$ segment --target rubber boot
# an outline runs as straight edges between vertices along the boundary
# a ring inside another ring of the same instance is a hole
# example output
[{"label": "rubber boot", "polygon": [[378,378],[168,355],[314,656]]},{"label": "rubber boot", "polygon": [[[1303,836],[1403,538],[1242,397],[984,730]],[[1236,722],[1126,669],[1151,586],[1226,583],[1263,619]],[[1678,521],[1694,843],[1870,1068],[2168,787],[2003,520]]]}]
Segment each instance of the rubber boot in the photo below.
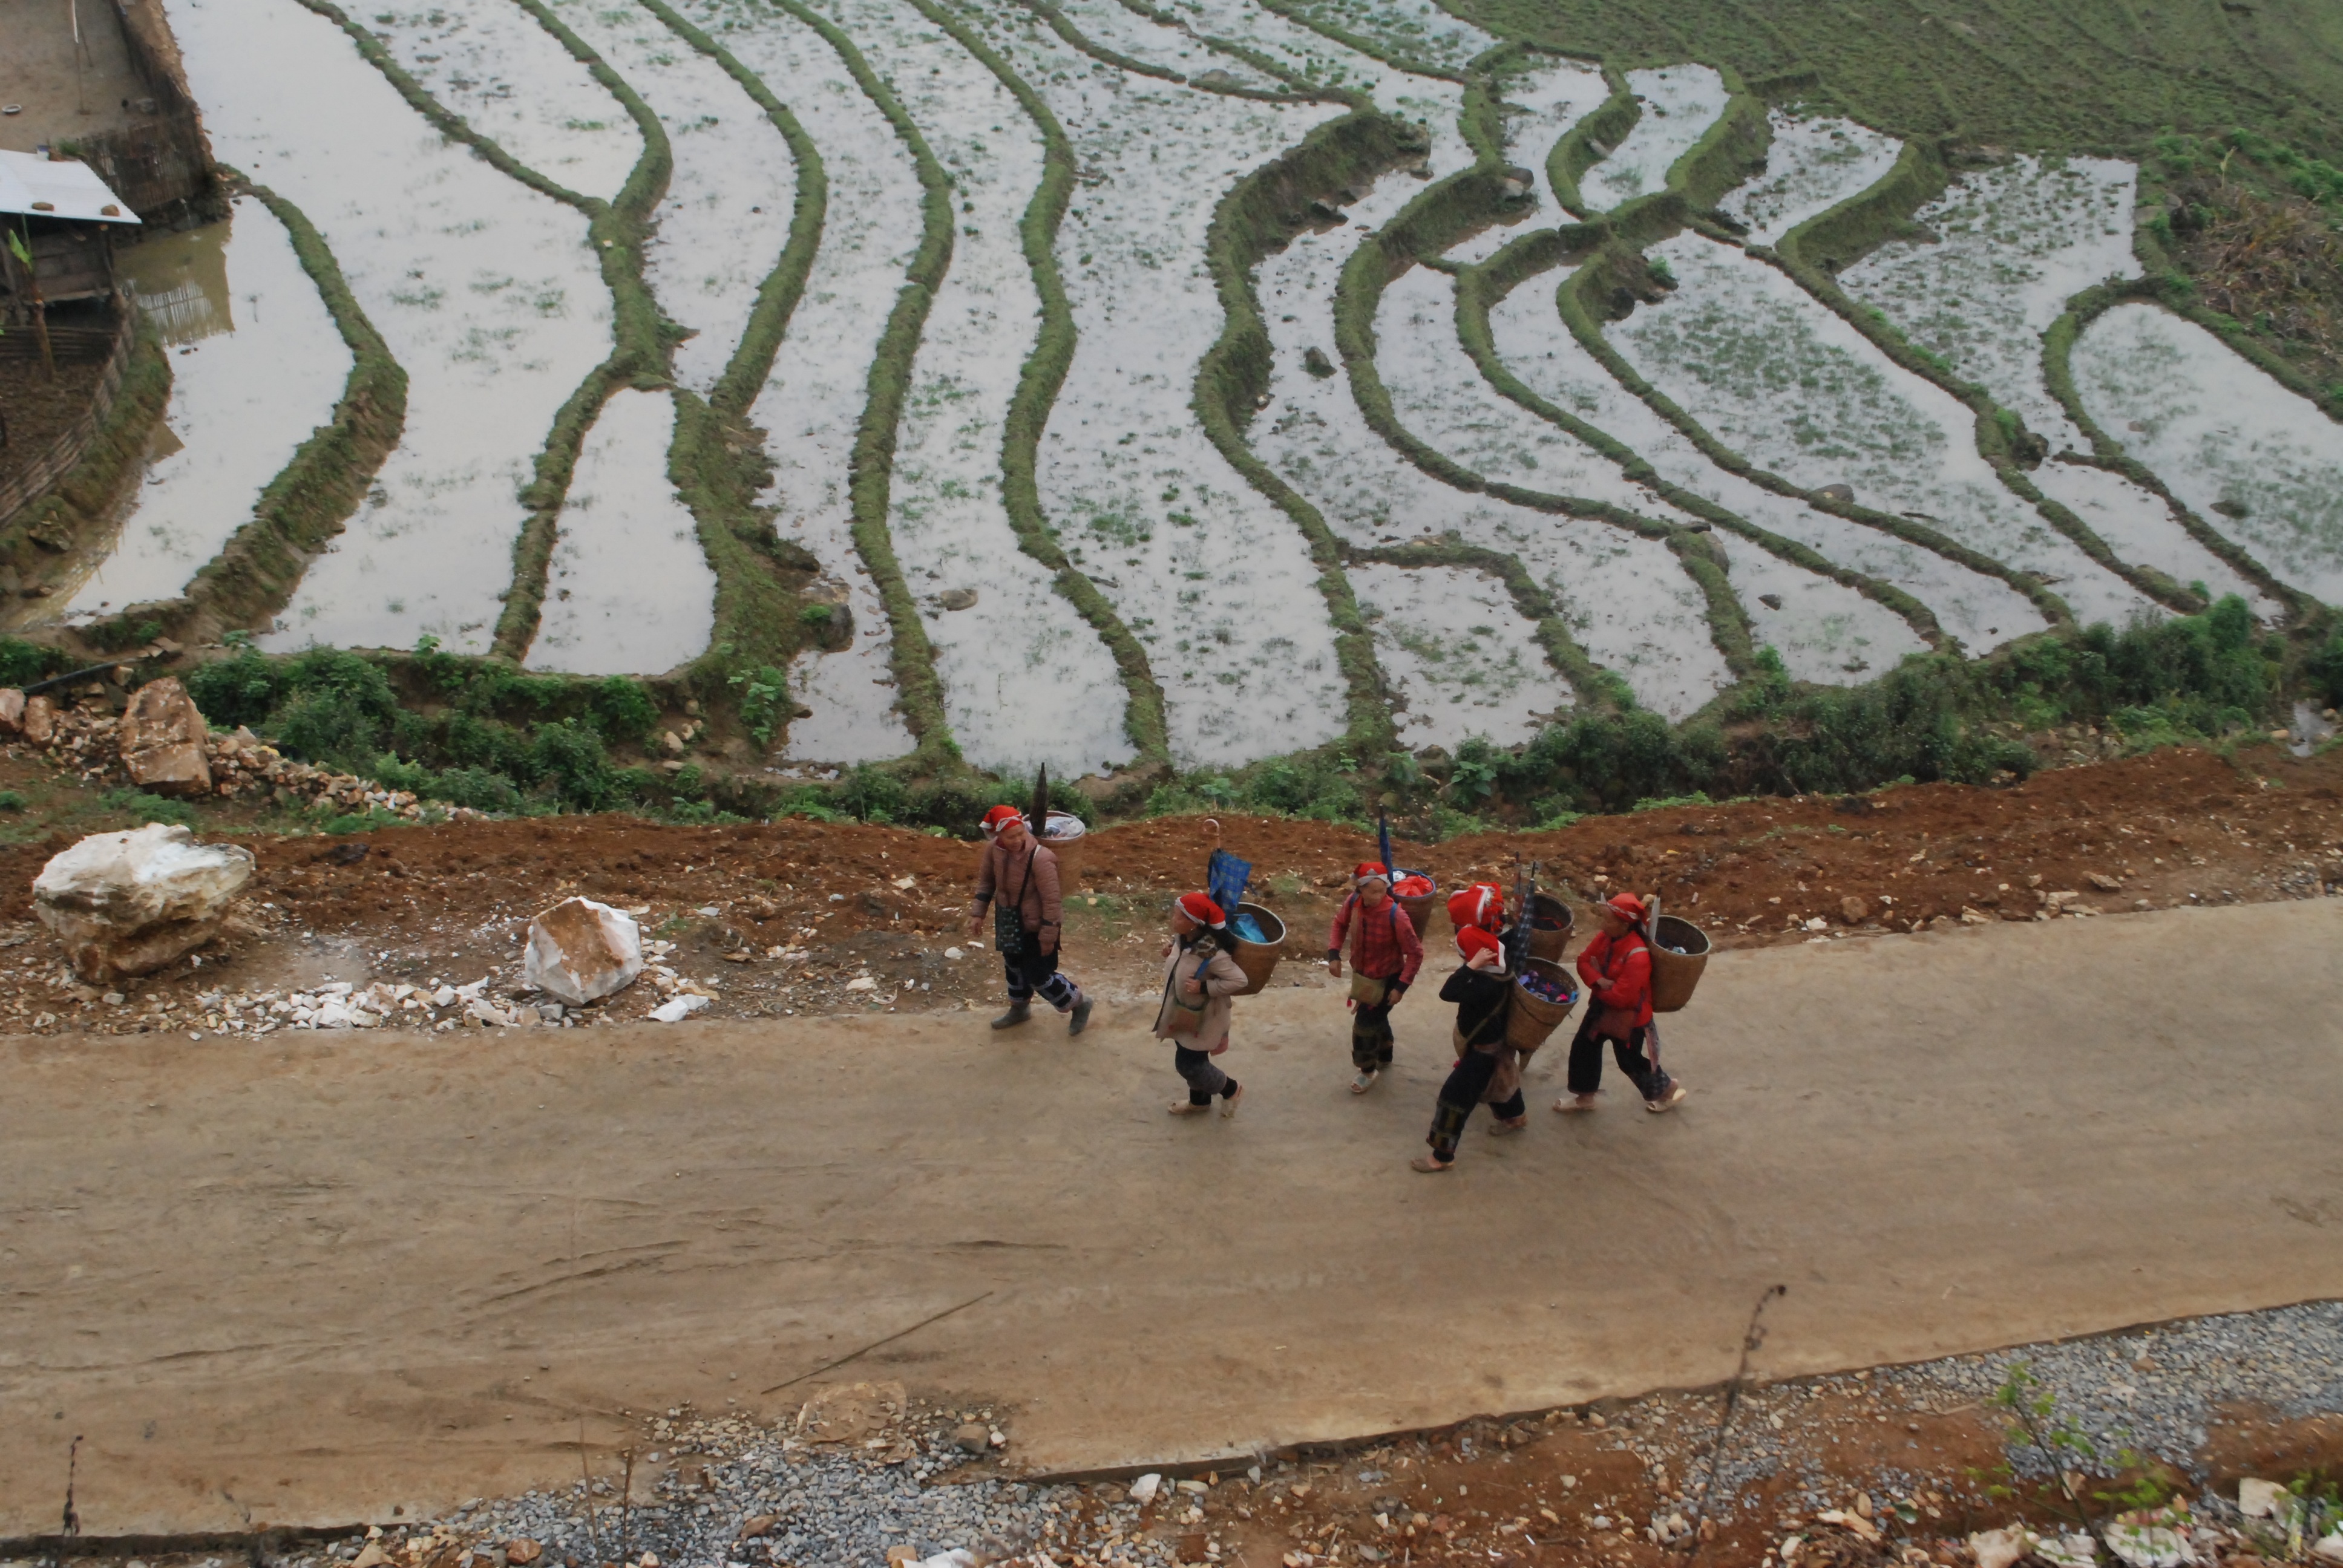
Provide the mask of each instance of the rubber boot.
[{"label": "rubber boot", "polygon": [[1081,1035],[1086,1028],[1092,1010],[1092,1001],[1085,995],[1078,995],[1078,999],[1071,1011],[1068,1030],[1070,1036]]},{"label": "rubber boot", "polygon": [[992,1020],[990,1026],[995,1030],[1006,1030],[1028,1022],[1030,1016],[1030,1001],[1012,1001],[1007,1012]]}]

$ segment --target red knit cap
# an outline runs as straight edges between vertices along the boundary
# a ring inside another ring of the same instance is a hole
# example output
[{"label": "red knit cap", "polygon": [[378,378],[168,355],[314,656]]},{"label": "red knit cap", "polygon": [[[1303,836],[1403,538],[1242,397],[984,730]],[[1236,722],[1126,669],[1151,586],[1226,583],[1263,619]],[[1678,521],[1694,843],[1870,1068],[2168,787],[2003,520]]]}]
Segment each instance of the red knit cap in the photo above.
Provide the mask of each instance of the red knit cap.
[{"label": "red knit cap", "polygon": [[1606,900],[1606,906],[1630,920],[1639,925],[1646,920],[1648,911],[1644,903],[1636,894],[1622,892]]},{"label": "red knit cap", "polygon": [[1492,883],[1475,883],[1453,895],[1446,903],[1451,920],[1460,932],[1471,927],[1493,931],[1502,924],[1503,907],[1503,893]]},{"label": "red knit cap", "polygon": [[1391,876],[1389,868],[1379,862],[1363,862],[1354,867],[1353,881],[1373,878],[1389,882]]},{"label": "red knit cap", "polygon": [[1013,806],[1003,804],[991,808],[985,815],[982,820],[983,827],[988,835],[996,834],[1004,824],[1012,819],[1021,819],[1021,813]]},{"label": "red knit cap", "polygon": [[1480,952],[1501,952],[1502,945],[1497,937],[1486,930],[1469,925],[1459,928],[1455,940],[1460,954],[1468,963]]},{"label": "red knit cap", "polygon": [[1192,891],[1182,895],[1175,900],[1175,907],[1198,924],[1215,930],[1224,929],[1226,917],[1221,908],[1203,892]]}]

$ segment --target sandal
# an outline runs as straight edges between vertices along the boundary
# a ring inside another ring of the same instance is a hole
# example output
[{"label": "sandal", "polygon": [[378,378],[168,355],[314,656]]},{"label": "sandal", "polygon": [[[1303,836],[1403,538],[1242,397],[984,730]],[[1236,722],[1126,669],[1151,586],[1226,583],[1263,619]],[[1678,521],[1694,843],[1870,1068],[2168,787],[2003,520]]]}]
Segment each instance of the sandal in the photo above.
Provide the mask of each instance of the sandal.
[{"label": "sandal", "polygon": [[1657,1114],[1671,1111],[1687,1096],[1689,1091],[1680,1082],[1672,1082],[1667,1091],[1658,1098],[1645,1101],[1644,1107],[1647,1111]]},{"label": "sandal", "polygon": [[1436,1173],[1448,1171],[1453,1168],[1454,1161],[1441,1161],[1431,1155],[1417,1156],[1410,1161],[1410,1168],[1416,1171],[1425,1173]]},{"label": "sandal", "polygon": [[1176,1116],[1191,1116],[1203,1114],[1211,1109],[1209,1105],[1199,1106],[1186,1100],[1172,1102],[1168,1109],[1168,1113]]},{"label": "sandal", "polygon": [[1486,1130],[1490,1137],[1502,1137],[1518,1133],[1525,1130],[1529,1121],[1525,1115],[1520,1118],[1510,1120],[1493,1120]]},{"label": "sandal", "polygon": [[1554,1111],[1564,1114],[1591,1112],[1597,1109],[1593,1094],[1579,1096],[1564,1095],[1555,1101],[1553,1108]]},{"label": "sandal", "polygon": [[1236,1087],[1223,1099],[1219,1114],[1223,1118],[1233,1117],[1244,1095],[1244,1091],[1241,1085]]},{"label": "sandal", "polygon": [[1380,1070],[1367,1070],[1358,1072],[1350,1087],[1350,1091],[1354,1094],[1363,1094],[1373,1088],[1380,1076]]}]

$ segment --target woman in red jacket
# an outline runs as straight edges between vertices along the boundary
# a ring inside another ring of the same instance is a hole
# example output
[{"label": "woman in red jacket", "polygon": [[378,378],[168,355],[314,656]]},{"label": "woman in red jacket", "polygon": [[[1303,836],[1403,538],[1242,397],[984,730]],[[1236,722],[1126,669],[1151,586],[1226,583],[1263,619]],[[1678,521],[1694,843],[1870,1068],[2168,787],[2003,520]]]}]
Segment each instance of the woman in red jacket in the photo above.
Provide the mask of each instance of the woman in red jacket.
[{"label": "woman in red jacket", "polygon": [[1588,990],[1587,1011],[1571,1045],[1567,1070],[1567,1093],[1554,1104],[1558,1112],[1594,1111],[1602,1074],[1602,1042],[1610,1040],[1619,1067],[1641,1092],[1647,1111],[1656,1113],[1671,1111],[1688,1092],[1660,1067],[1652,1030],[1651,956],[1641,930],[1647,918],[1646,907],[1637,896],[1623,892],[1596,908],[1602,928],[1577,957],[1577,969]]}]

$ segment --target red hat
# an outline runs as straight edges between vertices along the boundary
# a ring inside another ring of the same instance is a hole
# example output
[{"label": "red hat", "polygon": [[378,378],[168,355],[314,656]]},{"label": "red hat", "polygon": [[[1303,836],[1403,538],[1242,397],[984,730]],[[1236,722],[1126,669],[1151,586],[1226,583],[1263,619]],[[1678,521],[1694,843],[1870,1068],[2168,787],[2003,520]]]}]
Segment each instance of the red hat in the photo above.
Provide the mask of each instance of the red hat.
[{"label": "red hat", "polygon": [[1458,928],[1455,941],[1460,954],[1469,963],[1479,952],[1501,952],[1502,945],[1498,938],[1488,930],[1475,926],[1467,925]]},{"label": "red hat", "polygon": [[1453,895],[1446,903],[1451,921],[1460,932],[1469,928],[1494,930],[1501,925],[1503,912],[1503,893],[1494,885],[1483,882],[1473,884]]},{"label": "red hat", "polygon": [[1215,930],[1224,929],[1226,917],[1221,907],[1202,892],[1192,891],[1182,895],[1174,902],[1174,907],[1198,924]]},{"label": "red hat", "polygon": [[1634,894],[1624,892],[1614,896],[1606,901],[1606,907],[1640,926],[1647,918],[1647,908],[1642,900]]},{"label": "red hat", "polygon": [[1388,883],[1392,874],[1389,868],[1379,862],[1362,862],[1354,868],[1353,879],[1356,881],[1370,879],[1381,879]]},{"label": "red hat", "polygon": [[983,817],[982,825],[988,836],[995,835],[1004,824],[1012,819],[1022,820],[1021,814],[1014,806],[1004,804],[992,807]]}]

